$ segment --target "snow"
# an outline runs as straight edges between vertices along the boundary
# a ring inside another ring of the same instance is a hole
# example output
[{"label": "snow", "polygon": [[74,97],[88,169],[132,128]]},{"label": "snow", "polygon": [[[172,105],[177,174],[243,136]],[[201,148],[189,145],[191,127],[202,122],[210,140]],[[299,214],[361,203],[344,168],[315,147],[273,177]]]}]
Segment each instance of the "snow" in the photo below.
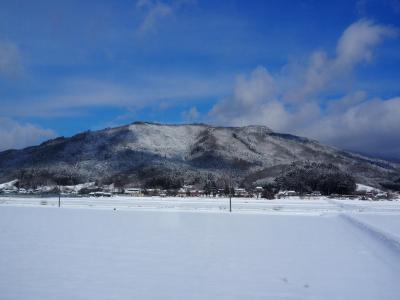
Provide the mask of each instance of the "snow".
[{"label": "snow", "polygon": [[366,185],[362,184],[356,184],[356,191],[372,192],[374,191],[379,192],[380,190],[376,188]]},{"label": "snow", "polygon": [[[377,235],[350,220],[355,220],[383,233],[396,233],[400,227],[400,201],[379,201],[332,200],[324,198],[302,199],[295,197],[270,201],[262,199],[233,199],[233,214],[227,211],[227,198],[148,198],[116,197],[104,199],[82,198],[62,198],[62,208],[55,207],[57,198],[25,198],[1,197],[0,202],[0,298],[9,300],[22,299],[201,299],[398,299],[400,292],[398,281],[400,273],[400,250],[390,246]],[[40,205],[45,200],[47,205]]]},{"label": "snow", "polygon": [[[186,179],[185,183],[191,184],[198,181],[201,186],[208,172],[214,177],[225,177],[228,173],[233,172],[234,181],[250,180],[249,183],[263,184],[272,180],[283,172],[293,163],[309,162],[330,163],[351,174],[362,184],[376,185],[380,182],[396,180],[400,171],[400,164],[391,163],[364,157],[340,151],[334,148],[320,144],[314,141],[289,135],[276,133],[263,126],[231,127],[216,127],[204,125],[163,125],[144,123],[136,123],[131,125],[81,133],[70,138],[59,138],[32,149],[27,149],[0,156],[0,178],[8,178],[9,174],[28,169],[37,174],[41,174],[41,185],[59,175],[68,174],[71,178],[80,182],[92,180],[107,182],[116,174],[129,176],[129,182],[135,185],[143,184],[153,167],[167,174],[172,170]],[[214,163],[216,159],[223,164]]]},{"label": "snow", "polygon": [[89,182],[87,183],[80,184],[74,185],[64,186],[60,186],[61,192],[65,192],[65,193],[69,192],[77,193],[81,190],[85,188],[93,187],[95,186],[95,182]]},{"label": "snow", "polygon": [[151,124],[134,124],[129,126],[129,128],[135,135],[135,140],[126,145],[129,149],[155,153],[163,156],[172,157],[185,157],[194,141],[195,137],[203,130],[207,128],[206,126],[198,125],[176,126],[163,126]]},{"label": "snow", "polygon": [[398,240],[400,244],[400,220],[399,215],[395,214],[362,214],[354,216],[353,217],[371,227],[375,228],[387,236],[391,236],[392,238]]},{"label": "snow", "polygon": [[14,189],[14,188],[16,189],[15,185],[18,183],[18,180],[16,179],[14,180],[0,184],[0,190],[9,189]]},{"label": "snow", "polygon": [[[400,201],[372,201],[350,200],[337,200],[322,197],[291,197],[271,200],[252,198],[232,198],[232,202],[233,212],[245,213],[268,214],[272,213],[301,214],[320,214],[349,212],[396,213],[400,213]],[[229,208],[229,198],[189,197],[143,197],[121,196],[115,196],[110,198],[80,197],[62,197],[61,202],[63,207],[76,208],[86,208],[136,210],[154,210],[177,211],[209,212],[226,212]],[[0,205],[27,206],[44,206],[43,202],[48,206],[58,206],[58,197],[14,197],[0,196]]]}]

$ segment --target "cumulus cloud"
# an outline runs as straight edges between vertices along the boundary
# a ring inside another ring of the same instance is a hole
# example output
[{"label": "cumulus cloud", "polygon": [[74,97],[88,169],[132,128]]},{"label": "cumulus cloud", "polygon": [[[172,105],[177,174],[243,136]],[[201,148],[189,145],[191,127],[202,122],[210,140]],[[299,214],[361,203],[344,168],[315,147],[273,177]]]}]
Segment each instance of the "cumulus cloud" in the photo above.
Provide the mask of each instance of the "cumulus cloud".
[{"label": "cumulus cloud", "polygon": [[191,107],[190,109],[183,112],[182,115],[183,120],[185,120],[185,122],[193,122],[197,120],[200,116],[200,114],[196,107]]},{"label": "cumulus cloud", "polygon": [[43,141],[55,137],[56,133],[50,129],[46,129],[36,125],[29,123],[22,124],[11,119],[7,118],[0,118],[0,151],[11,149],[16,149],[21,148],[42,142]]},{"label": "cumulus cloud", "polygon": [[23,67],[21,55],[19,48],[15,44],[10,42],[0,41],[0,75],[7,78],[12,78],[19,77],[23,72]]},{"label": "cumulus cloud", "polygon": [[243,115],[255,114],[258,112],[259,106],[268,102],[276,100],[276,85],[275,80],[269,73],[265,67],[259,66],[248,76],[241,75],[237,77],[234,89],[233,96],[222,100],[213,107],[210,113],[213,116],[217,118],[227,119],[235,119]]},{"label": "cumulus cloud", "polygon": [[388,37],[394,37],[397,33],[397,29],[387,26],[376,24],[369,20],[363,19],[349,26],[344,32],[338,42],[336,51],[338,56],[334,62],[337,68],[344,69],[352,68],[357,64],[364,61],[370,61],[373,55],[372,51],[373,47],[380,43],[384,39]]},{"label": "cumulus cloud", "polygon": [[[264,67],[259,66],[248,76],[242,75],[238,77],[232,95],[219,101],[214,106],[208,114],[208,120],[215,123],[236,125],[261,124],[269,126],[273,129],[307,136],[351,150],[371,153],[398,154],[400,149],[400,105],[399,98],[387,99],[371,99],[365,91],[348,91],[346,85],[346,80],[341,82],[341,78],[347,79],[352,70],[362,63],[367,63],[373,59],[373,49],[386,38],[397,35],[397,29],[387,26],[376,24],[368,20],[360,20],[347,28],[338,40],[335,55],[330,58],[326,52],[320,50],[311,54],[308,62],[304,64],[292,63],[285,66],[280,73],[273,75]],[[323,93],[330,90],[344,95],[339,99],[328,99],[321,97]]]},{"label": "cumulus cloud", "polygon": [[143,16],[141,21],[137,29],[137,33],[141,35],[154,31],[155,31],[161,21],[171,16],[183,6],[190,3],[194,2],[190,0],[174,0],[170,2],[162,1],[143,0],[139,0],[136,5],[138,10],[142,12]]},{"label": "cumulus cloud", "polygon": [[[337,43],[335,56],[331,57],[324,51],[317,51],[311,54],[309,61],[303,65],[292,66],[288,65],[283,69],[288,71],[282,79],[288,88],[283,95],[285,99],[294,101],[307,100],[321,92],[327,89],[337,88],[347,83],[348,76],[357,65],[370,62],[373,57],[373,49],[386,38],[398,35],[398,30],[390,26],[380,25],[366,19],[362,19],[350,25],[342,34]],[[297,72],[292,72],[294,68]]]},{"label": "cumulus cloud", "polygon": [[350,150],[383,155],[390,157],[398,157],[400,152],[400,97],[383,100],[381,99],[370,99],[349,107],[341,112],[331,112],[323,118],[305,128],[304,132],[320,140],[343,146]]}]

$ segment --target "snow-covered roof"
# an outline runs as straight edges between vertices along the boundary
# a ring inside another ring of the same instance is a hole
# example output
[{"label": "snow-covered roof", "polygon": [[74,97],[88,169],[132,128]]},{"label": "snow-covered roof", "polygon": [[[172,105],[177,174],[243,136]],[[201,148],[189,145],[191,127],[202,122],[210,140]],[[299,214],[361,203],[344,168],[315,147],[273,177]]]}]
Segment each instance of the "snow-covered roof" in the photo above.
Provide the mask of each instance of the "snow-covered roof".
[{"label": "snow-covered roof", "polygon": [[362,184],[358,184],[357,182],[356,187],[356,191],[370,192],[375,191],[375,192],[379,192],[382,191],[378,189],[367,185]]},{"label": "snow-covered roof", "polygon": [[20,181],[17,179],[14,180],[0,184],[0,190],[8,189],[12,189],[15,188],[16,184]]}]

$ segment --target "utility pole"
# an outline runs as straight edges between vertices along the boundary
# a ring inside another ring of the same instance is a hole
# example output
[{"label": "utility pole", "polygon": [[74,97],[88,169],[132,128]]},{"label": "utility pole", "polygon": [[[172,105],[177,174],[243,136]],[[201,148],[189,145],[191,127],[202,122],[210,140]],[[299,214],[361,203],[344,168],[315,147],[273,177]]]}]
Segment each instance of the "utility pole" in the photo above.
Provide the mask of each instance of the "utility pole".
[{"label": "utility pole", "polygon": [[232,205],[231,194],[230,192],[229,203],[229,211],[232,212]]},{"label": "utility pole", "polygon": [[231,173],[229,176],[229,211],[232,212],[232,184]]},{"label": "utility pole", "polygon": [[61,198],[61,193],[60,186],[58,186],[58,207],[61,207],[61,201],[60,196]]}]

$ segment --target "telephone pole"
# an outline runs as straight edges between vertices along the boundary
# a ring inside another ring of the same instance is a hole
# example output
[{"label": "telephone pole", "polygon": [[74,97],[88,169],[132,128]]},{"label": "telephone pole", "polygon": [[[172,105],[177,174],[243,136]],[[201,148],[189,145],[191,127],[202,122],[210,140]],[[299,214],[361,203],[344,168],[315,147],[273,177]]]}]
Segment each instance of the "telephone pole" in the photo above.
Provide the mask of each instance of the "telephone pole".
[{"label": "telephone pole", "polygon": [[229,176],[229,212],[232,212],[232,182],[231,173]]},{"label": "telephone pole", "polygon": [[60,196],[61,198],[61,193],[60,186],[58,186],[58,207],[61,207],[61,201]]},{"label": "telephone pole", "polygon": [[230,192],[229,203],[229,211],[232,212],[232,205],[231,194]]}]

